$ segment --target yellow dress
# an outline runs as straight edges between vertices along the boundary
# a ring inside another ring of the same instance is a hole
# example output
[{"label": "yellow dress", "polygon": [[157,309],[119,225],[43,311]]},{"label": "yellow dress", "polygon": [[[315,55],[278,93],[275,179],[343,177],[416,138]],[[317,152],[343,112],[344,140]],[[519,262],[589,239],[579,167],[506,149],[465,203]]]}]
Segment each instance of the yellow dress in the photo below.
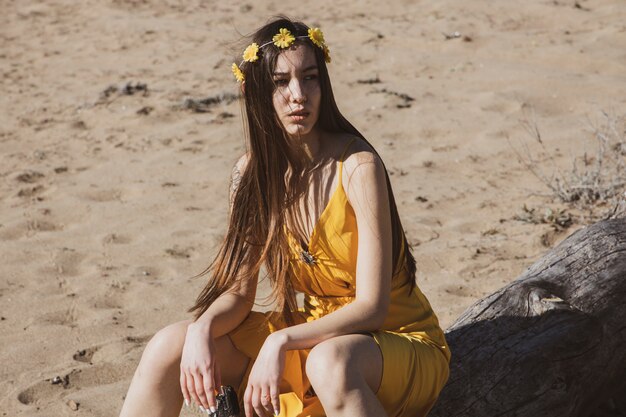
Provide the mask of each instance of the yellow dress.
[{"label": "yellow dress", "polygon": [[[409,293],[406,269],[402,269],[392,280],[391,300],[387,317],[381,329],[370,333],[381,349],[383,360],[383,373],[380,387],[376,395],[390,417],[410,416],[415,417],[425,416],[434,404],[449,375],[450,351],[437,319],[427,299],[417,286]],[[358,235],[356,218],[342,185],[342,172],[343,158],[350,142],[339,161],[338,184],[310,237],[308,248],[314,262],[303,258],[301,245],[288,233],[291,248],[290,271],[296,290],[305,293],[304,307],[294,314],[296,324],[312,321],[338,309],[354,300],[355,294]],[[320,401],[311,392],[304,368],[309,349],[287,351],[280,397],[280,417],[325,417]],[[238,393],[241,400],[245,391],[248,375],[265,339],[270,333],[284,328],[285,324],[280,320],[266,321],[267,313],[252,312],[229,336],[237,348],[252,359]],[[400,261],[405,259],[403,246]]]}]

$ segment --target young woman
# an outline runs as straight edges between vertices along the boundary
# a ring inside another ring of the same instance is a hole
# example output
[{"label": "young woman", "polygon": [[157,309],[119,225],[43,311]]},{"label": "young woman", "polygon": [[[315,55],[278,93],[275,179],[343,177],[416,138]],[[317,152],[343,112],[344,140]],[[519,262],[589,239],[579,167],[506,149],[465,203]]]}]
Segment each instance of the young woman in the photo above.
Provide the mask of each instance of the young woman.
[{"label": "young woman", "polygon": [[[220,250],[212,265],[200,275],[210,272],[210,279],[191,310],[195,319],[172,324],[159,331],[146,347],[127,394],[121,416],[178,416],[182,403],[195,404],[209,413],[216,408],[215,390],[226,384],[236,388],[246,416],[426,416],[448,378],[450,353],[436,316],[415,282],[415,262],[404,235],[385,166],[369,142],[342,116],[335,103],[326,65],[331,59],[321,30],[280,17],[259,29],[233,72],[241,83],[247,127],[247,153],[236,162],[232,176],[230,225]],[[264,314],[252,311],[261,265],[266,268],[278,311]],[[304,306],[298,308],[295,295],[304,292]]]}]

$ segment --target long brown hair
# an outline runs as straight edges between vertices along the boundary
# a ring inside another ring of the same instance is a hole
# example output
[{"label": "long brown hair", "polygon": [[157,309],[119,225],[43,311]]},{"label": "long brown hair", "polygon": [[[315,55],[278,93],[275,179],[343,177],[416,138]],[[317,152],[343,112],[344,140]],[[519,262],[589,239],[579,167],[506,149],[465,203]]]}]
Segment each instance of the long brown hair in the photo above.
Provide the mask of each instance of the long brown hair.
[{"label": "long brown hair", "polygon": [[[295,291],[289,278],[289,246],[283,227],[287,218],[292,218],[294,204],[302,196],[304,187],[312,170],[299,146],[289,139],[276,114],[272,100],[275,84],[272,76],[280,50],[272,44],[264,46],[256,63],[244,62],[241,68],[246,80],[243,92],[243,107],[248,153],[248,160],[233,198],[228,230],[215,259],[198,277],[210,273],[210,278],[190,310],[198,319],[222,293],[240,287],[243,281],[255,276],[264,265],[272,286],[272,296],[286,323],[293,324],[291,312],[297,309]],[[378,154],[365,138],[339,111],[334,98],[323,51],[307,39],[296,39],[314,50],[318,69],[321,97],[318,126],[322,131],[351,134],[362,139]],[[414,288],[416,266],[401,224],[388,175],[386,174],[392,224],[392,247],[394,275],[402,268],[406,268],[410,282],[409,291]],[[252,36],[252,42],[262,45],[270,40],[282,28],[288,29],[295,37],[307,35],[309,26],[280,15],[256,31]],[[404,244],[404,262],[399,262],[402,244]]]}]

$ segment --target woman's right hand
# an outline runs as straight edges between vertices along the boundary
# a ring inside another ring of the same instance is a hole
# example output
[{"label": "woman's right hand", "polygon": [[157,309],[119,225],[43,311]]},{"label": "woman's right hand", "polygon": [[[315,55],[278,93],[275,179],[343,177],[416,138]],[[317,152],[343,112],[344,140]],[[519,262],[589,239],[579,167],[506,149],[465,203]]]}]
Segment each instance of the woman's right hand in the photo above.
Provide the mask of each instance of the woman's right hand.
[{"label": "woman's right hand", "polygon": [[203,323],[195,322],[188,326],[181,359],[180,370],[180,383],[183,396],[187,405],[192,400],[205,409],[215,412],[217,406],[215,397],[216,389],[221,386],[221,378],[218,366],[216,362],[216,349],[213,339],[210,334],[209,327]]}]

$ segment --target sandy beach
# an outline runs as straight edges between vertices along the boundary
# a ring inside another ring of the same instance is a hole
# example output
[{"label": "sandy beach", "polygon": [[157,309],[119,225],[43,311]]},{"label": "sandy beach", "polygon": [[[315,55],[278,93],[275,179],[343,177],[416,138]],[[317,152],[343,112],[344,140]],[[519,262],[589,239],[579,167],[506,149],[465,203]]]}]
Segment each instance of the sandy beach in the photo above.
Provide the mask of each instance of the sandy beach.
[{"label": "sandy beach", "polygon": [[[186,312],[205,282],[189,278],[209,265],[227,223],[228,183],[232,165],[245,150],[240,105],[229,64],[240,54],[243,37],[275,14],[283,13],[323,30],[333,58],[329,68],[339,108],[379,151],[390,173],[399,212],[418,264],[418,285],[428,297],[445,330],[468,306],[516,277],[562,239],[589,222],[582,213],[555,199],[545,184],[531,173],[519,157],[531,153],[545,173],[570,167],[572,158],[593,147],[588,128],[603,123],[603,112],[620,118],[626,115],[626,2],[605,0],[504,2],[320,0],[314,9],[303,2],[296,5],[266,0],[228,3],[209,1],[138,0],[32,1],[0,0],[0,333],[0,412],[2,416],[117,416],[144,346],[157,329],[190,316]],[[562,228],[550,221],[521,221],[528,212],[540,213],[569,212],[572,224]],[[538,126],[544,146],[530,136],[524,122]]]}]

